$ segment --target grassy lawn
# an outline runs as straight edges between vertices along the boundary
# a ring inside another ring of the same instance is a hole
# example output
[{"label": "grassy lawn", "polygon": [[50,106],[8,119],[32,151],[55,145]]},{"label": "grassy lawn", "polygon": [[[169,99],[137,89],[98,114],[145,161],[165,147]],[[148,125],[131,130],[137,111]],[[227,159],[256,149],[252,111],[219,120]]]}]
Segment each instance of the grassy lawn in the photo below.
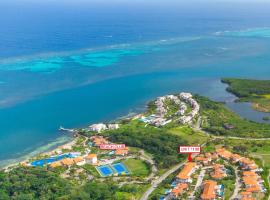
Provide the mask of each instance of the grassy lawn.
[{"label": "grassy lawn", "polygon": [[178,127],[170,129],[168,132],[175,135],[179,136],[188,141],[189,141],[189,143],[194,145],[201,144],[205,142],[206,142],[209,137],[202,133],[194,131],[193,129],[187,126],[180,126],[182,127]]},{"label": "grassy lawn", "polygon": [[266,94],[261,96],[263,96],[263,97],[270,100],[270,94]]},{"label": "grassy lawn", "polygon": [[125,185],[118,191],[117,191],[115,196],[117,200],[125,200],[140,199],[140,198],[142,195],[150,186],[149,184],[144,184],[140,185],[136,184],[131,184],[129,185]]},{"label": "grassy lawn", "polygon": [[89,164],[85,164],[84,166],[83,164],[83,169],[84,169],[89,173],[95,177],[100,177],[100,176],[95,167]]},{"label": "grassy lawn", "polygon": [[150,166],[145,162],[141,160],[135,159],[126,159],[128,160],[124,160],[123,162],[127,167],[131,174],[131,176],[145,177],[145,176],[149,175],[150,171]]}]

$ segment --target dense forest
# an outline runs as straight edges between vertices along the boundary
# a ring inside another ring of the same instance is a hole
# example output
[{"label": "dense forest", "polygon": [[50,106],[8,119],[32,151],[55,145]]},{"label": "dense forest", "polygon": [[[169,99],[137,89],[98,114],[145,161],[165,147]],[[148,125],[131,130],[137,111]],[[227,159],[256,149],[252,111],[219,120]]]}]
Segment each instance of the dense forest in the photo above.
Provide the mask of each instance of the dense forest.
[{"label": "dense forest", "polygon": [[259,95],[270,94],[270,80],[257,80],[241,79],[227,78],[223,78],[221,81],[224,83],[228,84],[229,86],[227,89],[227,91],[232,93],[236,95],[237,97],[241,98],[246,97],[250,97],[254,95]]},{"label": "dense forest", "polygon": [[120,143],[124,143],[129,146],[138,147],[154,155],[154,159],[160,168],[166,168],[180,162],[184,158],[183,155],[179,155],[177,152],[178,148],[178,145],[183,144],[187,145],[189,143],[179,136],[173,135],[167,132],[168,128],[165,127],[160,129],[152,126],[144,126],[146,125],[137,121],[133,121],[121,127],[120,129],[107,132],[105,135],[109,137],[110,141]]},{"label": "dense forest", "polygon": [[135,185],[127,185],[120,188],[112,182],[108,180],[104,182],[89,182],[82,185],[78,185],[68,180],[60,178],[58,174],[39,167],[38,168],[24,167],[19,167],[7,173],[0,171],[0,200],[110,200],[127,199],[127,196],[131,197],[133,193],[134,195],[140,191],[139,187]]},{"label": "dense forest", "polygon": [[212,101],[205,97],[199,96],[195,96],[195,98],[199,103],[201,107],[200,112],[201,115],[207,117],[207,122],[203,123],[202,128],[206,131],[212,134],[224,136],[250,137],[270,137],[270,124],[259,123],[247,120],[241,117],[237,114],[226,108],[224,104],[222,103]]}]

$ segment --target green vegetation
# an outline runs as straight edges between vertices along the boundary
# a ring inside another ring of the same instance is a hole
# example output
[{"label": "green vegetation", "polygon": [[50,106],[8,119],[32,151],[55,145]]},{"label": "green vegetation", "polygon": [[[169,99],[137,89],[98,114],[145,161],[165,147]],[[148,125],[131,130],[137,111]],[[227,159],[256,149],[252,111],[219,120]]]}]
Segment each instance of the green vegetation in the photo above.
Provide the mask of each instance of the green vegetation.
[{"label": "green vegetation", "polygon": [[56,199],[59,197],[63,197],[69,193],[71,189],[71,185],[67,180],[61,179],[58,175],[54,173],[41,168],[25,168],[22,167],[15,169],[8,173],[0,172],[0,200],[19,199],[31,200],[34,199]]},{"label": "green vegetation", "polygon": [[137,198],[145,191],[148,185],[136,185],[132,184],[119,187],[115,183],[108,180],[104,182],[88,182],[82,185],[78,185],[71,182],[65,179],[60,178],[57,173],[52,172],[44,169],[45,168],[29,168],[19,167],[7,173],[0,172],[0,199],[3,200],[120,200],[127,200]]},{"label": "green vegetation", "polygon": [[270,125],[268,124],[258,123],[241,118],[241,117],[227,108],[222,103],[214,102],[205,97],[195,96],[195,98],[199,103],[201,107],[200,112],[201,115],[206,118],[207,122],[202,124],[202,129],[212,134],[216,135],[225,136],[248,137],[270,137]]},{"label": "green vegetation", "polygon": [[225,192],[224,196],[225,200],[228,200],[232,195],[234,191],[236,178],[234,170],[232,166],[228,165],[225,166],[228,171],[228,176],[224,178],[217,182],[220,184],[224,185],[225,187]]},{"label": "green vegetation", "polygon": [[266,116],[267,117],[263,117],[264,122],[265,121],[269,121],[270,119],[270,117]]},{"label": "green vegetation", "polygon": [[85,170],[89,173],[95,177],[100,177],[100,176],[95,167],[89,164],[86,164],[82,166],[84,170]]},{"label": "green vegetation", "polygon": [[109,140],[116,143],[124,143],[129,146],[136,147],[143,149],[152,154],[155,161],[159,167],[163,168],[167,168],[182,161],[184,158],[184,156],[177,153],[178,145],[183,144],[187,145],[189,143],[183,138],[169,133],[167,128],[157,128],[150,126],[145,127],[145,124],[136,120],[134,120],[129,123],[130,124],[122,125],[120,129],[109,131],[103,133],[104,135],[109,137]]},{"label": "green vegetation", "polygon": [[259,80],[239,79],[228,78],[224,78],[223,77],[222,82],[228,84],[229,86],[227,89],[227,91],[232,93],[238,97],[240,101],[252,102],[252,107],[255,109],[259,111],[266,112],[270,112],[270,80]]},{"label": "green vegetation", "polygon": [[189,144],[196,145],[201,144],[205,142],[210,138],[203,133],[197,132],[193,130],[193,129],[188,126],[183,126],[181,127],[176,127],[168,130],[169,133],[179,136],[182,138],[183,138],[189,142]]},{"label": "green vegetation", "polygon": [[128,160],[124,160],[123,162],[127,167],[130,172],[131,172],[131,176],[135,176],[142,177],[148,176],[150,172],[150,166],[145,162],[141,160],[135,159],[126,159]]}]

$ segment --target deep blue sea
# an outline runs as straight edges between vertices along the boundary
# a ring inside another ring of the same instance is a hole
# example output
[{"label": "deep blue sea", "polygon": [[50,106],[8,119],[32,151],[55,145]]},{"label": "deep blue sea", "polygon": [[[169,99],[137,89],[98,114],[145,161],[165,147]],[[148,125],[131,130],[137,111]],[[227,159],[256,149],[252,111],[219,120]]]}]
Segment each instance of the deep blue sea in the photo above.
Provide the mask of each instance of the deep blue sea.
[{"label": "deep blue sea", "polygon": [[246,118],[261,121],[263,116],[270,115],[252,111],[248,104],[237,105],[232,102],[235,97],[225,92],[226,86],[220,83],[220,77],[241,77],[261,79],[270,79],[270,4],[265,1],[237,1],[192,0],[187,2],[181,1],[142,1],[114,0],[110,1],[62,0],[57,1],[49,0],[11,0],[5,2],[0,0],[0,166],[49,149],[70,139],[67,135],[58,132],[59,125],[69,128],[86,126],[95,122],[108,121],[144,109],[146,102],[159,95],[184,91],[189,91],[208,96],[213,99],[228,102],[228,106]]}]

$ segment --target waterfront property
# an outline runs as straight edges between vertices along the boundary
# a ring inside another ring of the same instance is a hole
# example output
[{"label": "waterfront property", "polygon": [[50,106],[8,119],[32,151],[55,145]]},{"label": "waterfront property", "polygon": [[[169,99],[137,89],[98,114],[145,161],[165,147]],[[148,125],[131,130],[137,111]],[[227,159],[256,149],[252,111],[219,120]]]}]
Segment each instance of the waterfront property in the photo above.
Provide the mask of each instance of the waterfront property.
[{"label": "waterfront property", "polygon": [[177,95],[168,95],[160,97],[157,98],[154,104],[155,106],[155,114],[151,114],[150,116],[143,116],[143,115],[138,117],[140,121],[157,127],[161,127],[173,121],[183,124],[190,124],[199,113],[200,107],[196,100],[192,98],[192,94],[190,93],[184,93],[184,92]]},{"label": "waterfront property", "polygon": [[52,156],[52,157],[39,160],[34,161],[29,164],[32,166],[44,166],[50,164],[54,162],[63,160],[69,158],[74,158],[78,156],[78,154],[72,153],[66,153],[68,154],[63,154],[55,156]]}]

